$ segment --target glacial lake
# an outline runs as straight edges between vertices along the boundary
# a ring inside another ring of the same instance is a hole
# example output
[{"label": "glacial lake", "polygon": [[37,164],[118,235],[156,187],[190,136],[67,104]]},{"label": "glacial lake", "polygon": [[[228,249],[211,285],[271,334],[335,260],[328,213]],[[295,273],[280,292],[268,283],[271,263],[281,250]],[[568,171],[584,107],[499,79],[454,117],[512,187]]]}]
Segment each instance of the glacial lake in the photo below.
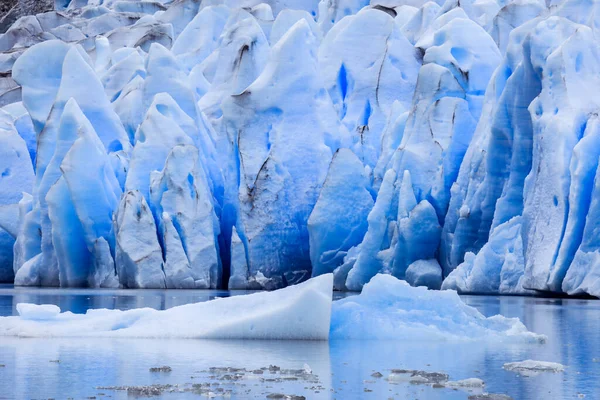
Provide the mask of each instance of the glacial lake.
[{"label": "glacial lake", "polygon": [[[431,399],[442,400],[465,399],[483,392],[509,395],[516,400],[600,398],[600,300],[487,296],[462,296],[463,300],[487,316],[499,314],[509,317],[519,317],[530,330],[549,336],[546,344],[496,344],[410,341],[334,341],[326,342],[290,341],[125,340],[121,339],[37,339],[0,337],[0,399],[123,399],[146,398],[184,399],[211,398],[250,399],[285,398],[277,395],[303,396],[307,399]],[[160,309],[244,293],[221,291],[31,289],[0,285],[0,316],[16,315],[16,303],[24,302],[57,304],[64,311],[82,313],[91,308],[127,309],[145,307]],[[486,384],[484,389],[450,389],[386,380],[393,369],[418,370],[448,374],[451,381],[480,377]],[[527,377],[503,369],[503,364],[528,359],[558,362],[568,367],[562,373],[544,373]],[[151,372],[150,367],[170,366],[170,371]]]}]

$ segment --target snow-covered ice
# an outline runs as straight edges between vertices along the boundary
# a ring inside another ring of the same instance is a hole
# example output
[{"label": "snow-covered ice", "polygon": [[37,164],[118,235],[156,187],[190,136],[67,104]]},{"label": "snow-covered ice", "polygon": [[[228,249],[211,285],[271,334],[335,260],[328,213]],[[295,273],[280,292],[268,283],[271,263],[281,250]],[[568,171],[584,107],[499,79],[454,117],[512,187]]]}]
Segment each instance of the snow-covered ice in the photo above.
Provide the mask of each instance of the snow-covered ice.
[{"label": "snow-covered ice", "polygon": [[364,287],[363,294],[332,302],[333,274],[324,274],[297,285],[273,291],[215,299],[207,302],[184,305],[161,311],[145,308],[124,311],[101,309],[90,310],[85,314],[61,313],[56,305],[17,304],[18,316],[0,318],[0,336],[39,337],[91,337],[237,339],[300,339],[325,340],[364,339],[407,340],[520,342],[543,343],[546,337],[528,331],[519,320],[497,316],[486,318],[475,309],[464,304],[454,291],[429,291],[424,287],[415,288],[391,276],[380,274]]},{"label": "snow-covered ice", "polygon": [[506,318],[498,315],[486,318],[474,308],[465,305],[455,291],[431,291],[424,287],[413,288],[405,282],[388,275],[378,274],[369,283],[364,286],[361,294],[333,302],[332,308],[331,339],[421,340],[487,340],[495,342],[525,341],[534,342],[544,342],[546,337],[528,331],[524,325],[517,319]]},{"label": "snow-covered ice", "polygon": [[327,340],[329,335],[332,295],[332,274],[326,274],[298,285],[271,292],[266,292],[216,299],[211,301],[175,307],[168,310],[160,311],[148,308],[143,308],[124,311],[103,309],[91,310],[85,314],[61,313],[59,307],[46,305],[18,304],[20,316],[0,318],[0,336],[41,337],[107,337],[216,339]]}]

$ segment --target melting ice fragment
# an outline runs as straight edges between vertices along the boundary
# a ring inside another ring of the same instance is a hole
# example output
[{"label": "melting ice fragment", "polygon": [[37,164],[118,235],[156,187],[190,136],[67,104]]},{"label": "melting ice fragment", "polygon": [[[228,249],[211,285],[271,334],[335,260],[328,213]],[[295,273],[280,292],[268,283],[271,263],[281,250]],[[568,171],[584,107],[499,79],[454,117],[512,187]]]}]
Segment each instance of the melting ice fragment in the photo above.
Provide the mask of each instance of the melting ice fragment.
[{"label": "melting ice fragment", "polygon": [[524,360],[526,361],[506,363],[502,366],[506,370],[515,372],[520,374],[524,376],[534,376],[546,372],[554,373],[563,372],[565,368],[565,366],[559,363],[543,361],[531,360]]},{"label": "melting ice fragment", "polygon": [[545,336],[529,332],[519,320],[498,315],[487,318],[474,308],[466,305],[454,291],[431,291],[424,287],[413,288],[407,283],[388,275],[378,274],[365,285],[360,295],[348,297],[333,303],[331,329],[331,339],[423,340],[480,340],[498,342],[520,341],[529,342],[545,342]]},{"label": "melting ice fragment", "polygon": [[332,297],[332,274],[326,274],[295,286],[291,286],[277,291],[222,298],[206,302],[180,306],[161,311],[146,308],[123,311],[102,309],[89,311],[85,314],[59,313],[56,306],[21,304],[17,306],[26,313],[19,317],[0,318],[0,336],[45,337],[117,337],[142,338],[234,339],[307,340],[327,340],[329,335]]}]

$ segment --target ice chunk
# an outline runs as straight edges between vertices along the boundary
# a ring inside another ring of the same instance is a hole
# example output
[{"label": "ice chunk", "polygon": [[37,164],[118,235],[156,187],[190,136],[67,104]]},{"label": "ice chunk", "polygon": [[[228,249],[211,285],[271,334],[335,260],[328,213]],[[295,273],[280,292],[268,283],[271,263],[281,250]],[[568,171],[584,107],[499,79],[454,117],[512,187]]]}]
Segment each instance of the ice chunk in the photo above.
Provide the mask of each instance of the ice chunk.
[{"label": "ice chunk", "polygon": [[105,238],[101,237],[95,241],[91,254],[92,256],[92,264],[88,278],[88,286],[96,288],[119,288],[119,281],[116,272],[116,268],[111,249]]},{"label": "ice chunk", "polygon": [[418,260],[409,265],[406,271],[405,276],[406,281],[412,286],[424,286],[430,289],[439,289],[442,284],[442,271],[440,266],[436,259],[430,259],[426,260]]},{"label": "ice chunk", "polygon": [[0,282],[11,282],[14,276],[13,271],[13,245],[18,232],[19,219],[18,204],[24,193],[32,193],[33,189],[34,174],[28,150],[25,142],[19,135],[14,126],[10,115],[0,109]]},{"label": "ice chunk", "polygon": [[231,10],[223,5],[218,6],[210,6],[203,8],[185,28],[175,41],[171,50],[183,66],[189,71],[194,67],[202,62],[216,49],[219,44],[219,39]]},{"label": "ice chunk", "polygon": [[328,32],[319,48],[319,64],[322,76],[340,119],[345,126],[356,138],[351,146],[364,164],[374,167],[380,154],[381,136],[394,101],[399,101],[405,108],[409,107],[415,88],[420,62],[413,47],[400,31],[391,16],[378,10],[365,8],[354,16],[347,17],[344,21],[337,24]]},{"label": "ice chunk", "polygon": [[114,29],[109,32],[104,29],[97,33],[104,34],[109,39],[112,50],[115,51],[121,48],[126,47],[134,48],[138,47],[143,51],[148,52],[152,44],[158,44],[167,47],[171,47],[174,39],[173,26],[167,23],[161,23],[152,17],[139,19],[134,25]]},{"label": "ice chunk", "polygon": [[18,307],[26,311],[26,315],[31,316],[44,313],[45,321],[29,320],[22,317],[8,317],[0,318],[0,336],[43,337],[100,337],[222,339],[323,340],[327,340],[329,336],[332,296],[332,275],[328,274],[310,280],[302,284],[275,291],[223,298],[201,303],[184,305],[161,311],[145,308],[125,311],[115,310],[89,310],[86,314],[58,313],[58,307],[53,306],[52,314],[45,312],[45,306],[28,305],[19,304]]},{"label": "ice chunk", "polygon": [[158,21],[168,24],[172,24],[174,36],[175,39],[179,35],[198,13],[201,1],[197,0],[182,0],[176,2],[173,6],[169,7],[166,11],[158,16]]},{"label": "ice chunk", "polygon": [[393,155],[400,145],[402,141],[409,113],[399,101],[395,101],[392,105],[390,112],[387,118],[386,126],[382,132],[381,143],[381,153],[373,172],[373,187],[378,190],[384,175],[388,168]]},{"label": "ice chunk", "polygon": [[[238,137],[232,141],[238,144],[239,170],[239,195],[241,224],[235,224],[246,245],[250,274],[255,275],[259,270],[268,278],[278,279],[282,283],[296,283],[310,276],[311,268],[309,254],[307,221],[326,176],[326,171],[332,157],[332,149],[325,144],[339,142],[340,127],[329,99],[320,82],[316,57],[316,41],[306,21],[300,20],[274,46],[271,59],[260,76],[243,92],[226,100],[223,105],[224,118],[231,132],[236,132]],[[294,73],[289,73],[292,64]]]},{"label": "ice chunk", "polygon": [[394,194],[394,185],[396,178],[396,173],[393,169],[389,169],[385,175],[374,206],[368,216],[368,230],[360,246],[359,254],[352,268],[348,273],[345,285],[349,290],[360,291],[365,284],[383,268],[383,263],[380,257],[379,252],[383,249],[388,247],[391,240],[388,227],[390,223],[394,218],[393,202]]},{"label": "ice chunk", "polygon": [[564,372],[565,366],[559,363],[543,361],[531,360],[524,360],[526,361],[506,363],[502,366],[506,370],[516,372],[522,375],[527,376],[534,376],[540,373],[549,372],[553,373]]},{"label": "ice chunk", "polygon": [[585,220],[585,226],[580,244],[575,254],[571,264],[562,283],[562,290],[569,294],[582,294],[587,293],[596,296],[600,296],[600,254],[598,241],[600,237],[598,233],[600,218],[599,212],[600,208],[600,167],[595,174],[588,214]]},{"label": "ice chunk", "polygon": [[12,117],[4,111],[0,110],[0,206],[4,206],[12,204],[17,204],[21,198],[23,192],[31,193],[33,189],[34,175],[33,169],[28,149],[25,142],[18,133],[13,123]]},{"label": "ice chunk", "polygon": [[523,288],[524,258],[522,234],[522,217],[515,217],[494,229],[489,240],[476,256],[472,253],[467,253],[465,261],[449,274],[442,285],[442,289],[453,289],[463,293],[473,292],[478,293],[527,293],[528,291]]},{"label": "ice chunk", "polygon": [[323,32],[327,32],[333,26],[345,17],[355,14],[365,7],[369,5],[369,0],[341,0],[337,1],[320,1],[318,8],[318,22]]},{"label": "ice chunk", "polygon": [[128,191],[123,195],[118,210],[115,215],[116,247],[116,254],[115,261],[120,284],[127,288],[166,288],[165,275],[164,276],[162,250],[158,241],[155,222],[149,207],[143,195],[138,191]]},{"label": "ice chunk", "polygon": [[105,148],[95,130],[79,110],[77,138],[61,163],[60,167],[70,192],[73,203],[84,232],[84,238],[90,252],[94,247],[97,239],[101,237],[114,247],[114,235],[112,221],[112,215],[118,205],[122,191],[113,169]]},{"label": "ice chunk", "polygon": [[478,378],[468,378],[463,380],[455,381],[448,381],[444,386],[452,388],[481,388],[485,386],[485,385],[484,381]]},{"label": "ice chunk", "polygon": [[[548,40],[547,35],[556,35],[565,41],[544,59],[544,53],[532,52],[532,59],[535,67],[542,71],[542,92],[529,106],[533,128],[533,143],[532,166],[524,187],[525,196],[523,214],[524,225],[525,271],[525,287],[541,290],[559,290],[566,267],[570,263],[581,236],[591,188],[590,182],[595,172],[598,155],[597,147],[574,150],[584,135],[594,133],[594,129],[586,130],[588,122],[592,125],[593,114],[600,106],[600,97],[594,88],[600,88],[599,65],[596,61],[591,61],[588,67],[582,68],[582,60],[600,60],[600,48],[593,38],[593,33],[590,28],[573,24],[568,21],[553,17],[537,25],[536,31],[540,32],[535,44],[540,52],[545,44],[537,41]],[[563,77],[557,78],[558,70]],[[589,153],[589,159],[583,153]]]},{"label": "ice chunk", "polygon": [[[137,76],[145,77],[146,73],[144,65],[144,61],[142,57],[138,52],[135,51],[130,53],[127,57],[113,64],[107,71],[102,74],[101,80],[107,96],[110,101],[114,101],[122,92],[126,85]],[[130,141],[133,142],[133,137],[130,137]]]},{"label": "ice chunk", "polygon": [[306,11],[295,9],[285,9],[278,14],[272,26],[269,39],[271,45],[274,45],[295,23],[301,19],[304,19],[309,25],[317,40],[322,41],[321,32],[313,17]]},{"label": "ice chunk", "polygon": [[147,76],[144,83],[144,106],[147,108],[151,107],[157,94],[167,93],[190,118],[196,119],[198,112],[196,104],[196,100],[187,76],[171,52],[163,46],[157,43],[153,43],[150,47],[146,61],[146,66]]},{"label": "ice chunk", "polygon": [[[171,248],[180,249],[174,242],[178,238],[185,253],[189,267],[187,276],[182,269],[186,265],[173,260],[164,267],[169,288],[177,288],[189,285],[188,277],[193,280],[195,288],[216,288],[220,286],[222,272],[217,238],[220,232],[218,220],[214,210],[212,197],[204,171],[198,161],[198,149],[192,145],[178,145],[172,149],[161,172],[152,174],[150,189],[150,201],[159,227],[165,234],[162,238],[162,242],[168,245],[164,252],[167,259]],[[166,221],[168,226],[161,222]]]},{"label": "ice chunk", "polygon": [[503,54],[506,52],[509,40],[509,36],[514,29],[544,13],[546,9],[546,3],[538,0],[516,0],[508,3],[498,12],[494,18],[491,28],[489,32]]},{"label": "ice chunk", "polygon": [[[196,287],[196,283],[193,277],[190,268],[189,261],[184,249],[180,235],[173,222],[171,217],[167,212],[158,217],[160,218],[159,222],[161,227],[159,233],[161,239],[165,262],[164,263],[164,270],[167,288],[175,288],[192,289]],[[201,282],[206,286],[207,279],[205,279]]]},{"label": "ice chunk", "polygon": [[523,203],[523,186],[525,178],[531,169],[532,133],[531,117],[527,109],[532,100],[538,95],[541,89],[541,82],[531,62],[531,57],[527,56],[530,51],[529,33],[540,21],[532,21],[531,25],[527,24],[514,30],[506,57],[492,78],[486,94],[485,104],[479,124],[462,164],[456,183],[452,188],[452,195],[443,229],[440,259],[446,275],[463,261],[465,252],[478,252],[488,239],[491,228],[499,225],[522,213]]},{"label": "ice chunk", "polygon": [[233,227],[232,232],[230,256],[230,278],[228,282],[228,287],[230,290],[241,289],[248,289],[248,282],[249,274],[246,257],[244,245],[239,236],[235,227]]},{"label": "ice chunk", "polygon": [[[23,102],[33,121],[36,132],[40,133],[48,118],[60,86],[63,69],[63,62],[70,47],[64,42],[57,40],[51,40],[39,44],[32,47],[21,56],[15,63],[13,67],[12,77],[21,85],[22,89]],[[35,68],[40,65],[44,65],[44,68]]]},{"label": "ice chunk", "polygon": [[393,258],[387,267],[395,277],[404,278],[408,266],[418,259],[431,259],[435,257],[435,253],[438,246],[441,229],[434,207],[426,200],[417,203],[409,170],[404,172],[398,196],[398,209],[394,235],[390,249]]},{"label": "ice chunk", "polygon": [[361,294],[333,302],[330,339],[422,340],[490,340],[496,342],[522,341],[529,342],[543,342],[546,337],[528,331],[518,319],[508,318],[498,315],[486,318],[474,308],[465,305],[455,291],[430,291],[423,287],[413,288],[405,282],[388,275],[378,274],[365,285]]},{"label": "ice chunk", "polygon": [[139,190],[145,198],[150,198],[149,192],[150,182],[150,172],[163,169],[168,155],[173,147],[180,144],[194,145],[194,141],[190,134],[194,134],[194,122],[167,93],[161,93],[156,96],[135,136],[136,143],[131,156],[131,160],[125,186],[127,190]]},{"label": "ice chunk", "polygon": [[61,310],[58,306],[49,304],[39,305],[24,303],[18,303],[16,307],[18,313],[21,319],[24,320],[41,321],[54,319],[58,314],[59,316]]},{"label": "ice chunk", "polygon": [[312,275],[317,276],[325,273],[329,273],[342,264],[347,251],[361,242],[367,230],[367,217],[374,203],[369,190],[369,182],[365,174],[364,167],[356,155],[350,149],[340,149],[334,156],[330,166],[328,174],[318,200],[308,220],[308,226],[312,268]]}]

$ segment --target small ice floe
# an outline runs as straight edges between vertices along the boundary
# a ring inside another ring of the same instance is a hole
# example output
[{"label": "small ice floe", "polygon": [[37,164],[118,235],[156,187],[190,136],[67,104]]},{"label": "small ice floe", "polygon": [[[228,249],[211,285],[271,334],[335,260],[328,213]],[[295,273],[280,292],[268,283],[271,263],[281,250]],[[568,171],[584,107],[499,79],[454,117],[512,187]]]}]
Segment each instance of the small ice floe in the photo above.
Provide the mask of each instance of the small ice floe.
[{"label": "small ice floe", "polygon": [[415,370],[393,369],[388,377],[386,378],[389,383],[405,383],[430,385],[437,384],[445,384],[449,378],[448,374],[437,372],[431,372]]},{"label": "small ice floe", "polygon": [[389,383],[395,384],[406,383],[417,385],[427,385],[437,389],[441,389],[445,388],[457,390],[463,390],[475,395],[484,395],[483,390],[485,382],[478,378],[471,378],[455,381],[450,381],[448,374],[437,372],[431,372],[416,370],[393,369],[386,379]]},{"label": "small ice floe", "polygon": [[482,380],[478,378],[470,378],[466,379],[457,381],[448,381],[445,385],[446,387],[455,388],[481,388],[485,386],[485,382]]},{"label": "small ice floe", "polygon": [[303,369],[304,373],[308,374],[312,374],[312,370],[309,365],[305,363],[303,366]]},{"label": "small ice floe", "polygon": [[61,311],[59,307],[55,305],[49,304],[39,305],[24,303],[18,303],[16,308],[22,320],[27,320],[40,321],[49,320],[55,318]]},{"label": "small ice floe", "polygon": [[421,341],[484,341],[496,343],[520,342],[541,343],[546,342],[546,337],[529,331],[519,319],[506,317],[499,315],[487,317],[474,308],[464,303],[455,291],[433,291],[423,287],[412,287],[407,283],[390,275],[378,274],[367,283],[359,295],[347,297],[333,302],[332,307],[330,339],[351,339]]},{"label": "small ice floe", "polygon": [[153,367],[148,370],[151,372],[162,372],[167,373],[172,372],[172,368],[169,366],[162,366],[160,367]]},{"label": "small ice floe", "polygon": [[530,360],[524,360],[526,361],[506,363],[502,366],[506,370],[515,372],[523,376],[534,376],[546,372],[554,373],[563,372],[565,368],[565,366],[559,363],[542,361]]}]

